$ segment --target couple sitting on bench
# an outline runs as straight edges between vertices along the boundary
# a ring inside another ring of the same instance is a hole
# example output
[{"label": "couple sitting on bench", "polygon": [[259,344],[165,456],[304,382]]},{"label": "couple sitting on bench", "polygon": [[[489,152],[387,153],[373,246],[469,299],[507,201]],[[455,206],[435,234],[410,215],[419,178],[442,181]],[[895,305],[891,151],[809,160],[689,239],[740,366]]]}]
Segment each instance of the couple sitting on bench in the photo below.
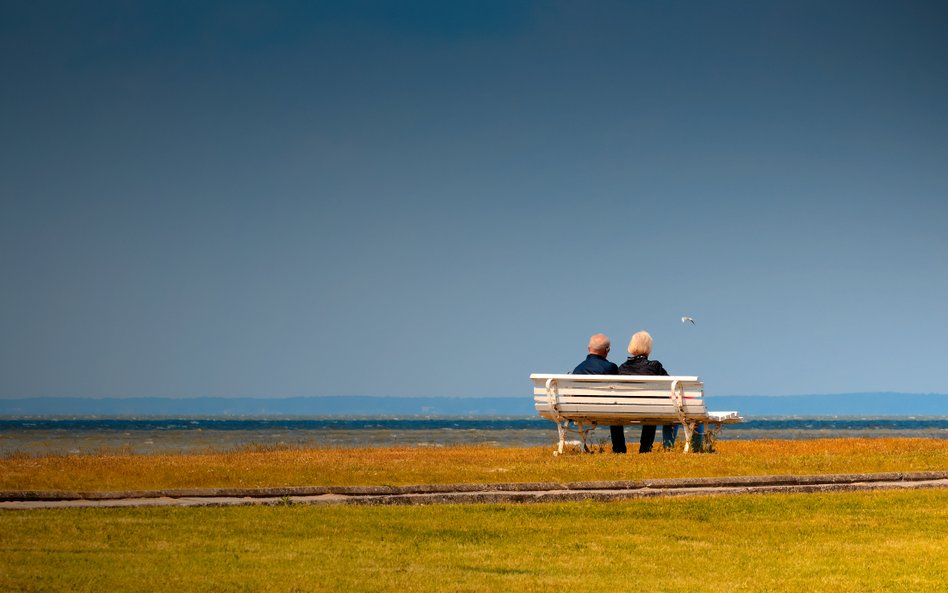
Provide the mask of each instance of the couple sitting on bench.
[{"label": "couple sitting on bench", "polygon": [[[667,372],[658,360],[648,360],[652,350],[652,338],[648,332],[641,331],[633,335],[628,347],[629,358],[620,367],[606,359],[611,346],[609,337],[603,334],[596,334],[590,338],[587,358],[574,369],[573,374],[602,375],[655,375],[668,376]],[[613,453],[627,453],[623,425],[611,425],[610,430]],[[651,452],[657,428],[653,425],[643,425],[641,431],[639,453]],[[668,450],[674,446],[678,425],[662,425],[663,447]]]}]

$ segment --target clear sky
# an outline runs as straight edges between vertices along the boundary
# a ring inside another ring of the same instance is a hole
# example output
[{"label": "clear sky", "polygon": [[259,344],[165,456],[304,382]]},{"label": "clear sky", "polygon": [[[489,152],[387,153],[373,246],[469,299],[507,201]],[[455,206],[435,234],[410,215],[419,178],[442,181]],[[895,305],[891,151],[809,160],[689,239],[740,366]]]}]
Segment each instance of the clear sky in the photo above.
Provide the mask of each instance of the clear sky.
[{"label": "clear sky", "polygon": [[674,374],[699,374],[709,395],[824,393],[864,391],[948,392],[948,3],[799,1],[526,2],[474,0],[411,2],[54,2],[5,0],[0,15],[0,397],[65,396],[527,395],[530,372],[567,372],[584,358],[588,335],[602,331],[614,338],[613,361],[622,363],[630,334],[645,328],[654,336],[654,355]]}]

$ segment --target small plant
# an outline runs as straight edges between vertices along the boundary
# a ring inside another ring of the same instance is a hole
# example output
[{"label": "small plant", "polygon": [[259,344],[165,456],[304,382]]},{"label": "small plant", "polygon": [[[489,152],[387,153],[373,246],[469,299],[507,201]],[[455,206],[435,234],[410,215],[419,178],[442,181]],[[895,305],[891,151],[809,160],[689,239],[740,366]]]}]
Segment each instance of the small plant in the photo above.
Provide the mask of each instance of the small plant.
[{"label": "small plant", "polygon": [[716,446],[715,448],[716,441],[716,436],[712,433],[707,433],[704,437],[703,449],[702,452],[707,453],[716,453]]},{"label": "small plant", "polygon": [[600,438],[593,443],[587,446],[590,453],[602,454],[608,453],[612,452],[611,445],[606,438]]}]

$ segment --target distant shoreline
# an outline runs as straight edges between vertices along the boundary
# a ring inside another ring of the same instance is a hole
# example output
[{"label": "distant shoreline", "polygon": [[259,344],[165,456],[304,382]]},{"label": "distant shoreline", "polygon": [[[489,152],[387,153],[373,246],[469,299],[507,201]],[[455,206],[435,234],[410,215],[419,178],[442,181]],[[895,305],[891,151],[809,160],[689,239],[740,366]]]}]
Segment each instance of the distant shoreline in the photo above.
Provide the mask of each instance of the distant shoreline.
[{"label": "distant shoreline", "polygon": [[[535,417],[532,395],[513,397],[414,397],[392,396],[323,396],[266,398],[206,397],[184,398],[156,397],[41,397],[0,399],[0,417],[49,416],[132,417],[290,417],[322,418],[327,417],[498,417],[521,418]],[[948,395],[878,392],[820,395],[756,396],[705,396],[710,410],[736,410],[746,417],[948,417]]]}]

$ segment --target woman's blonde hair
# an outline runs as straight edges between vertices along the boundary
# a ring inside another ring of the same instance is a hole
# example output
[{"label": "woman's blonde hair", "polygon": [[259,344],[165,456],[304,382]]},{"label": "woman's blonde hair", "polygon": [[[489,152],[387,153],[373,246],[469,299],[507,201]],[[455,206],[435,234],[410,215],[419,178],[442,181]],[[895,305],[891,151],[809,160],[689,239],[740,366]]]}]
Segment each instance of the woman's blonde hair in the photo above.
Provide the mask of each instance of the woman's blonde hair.
[{"label": "woman's blonde hair", "polygon": [[648,332],[643,330],[636,333],[632,337],[628,347],[629,354],[633,356],[643,355],[648,356],[652,350],[652,338]]}]

